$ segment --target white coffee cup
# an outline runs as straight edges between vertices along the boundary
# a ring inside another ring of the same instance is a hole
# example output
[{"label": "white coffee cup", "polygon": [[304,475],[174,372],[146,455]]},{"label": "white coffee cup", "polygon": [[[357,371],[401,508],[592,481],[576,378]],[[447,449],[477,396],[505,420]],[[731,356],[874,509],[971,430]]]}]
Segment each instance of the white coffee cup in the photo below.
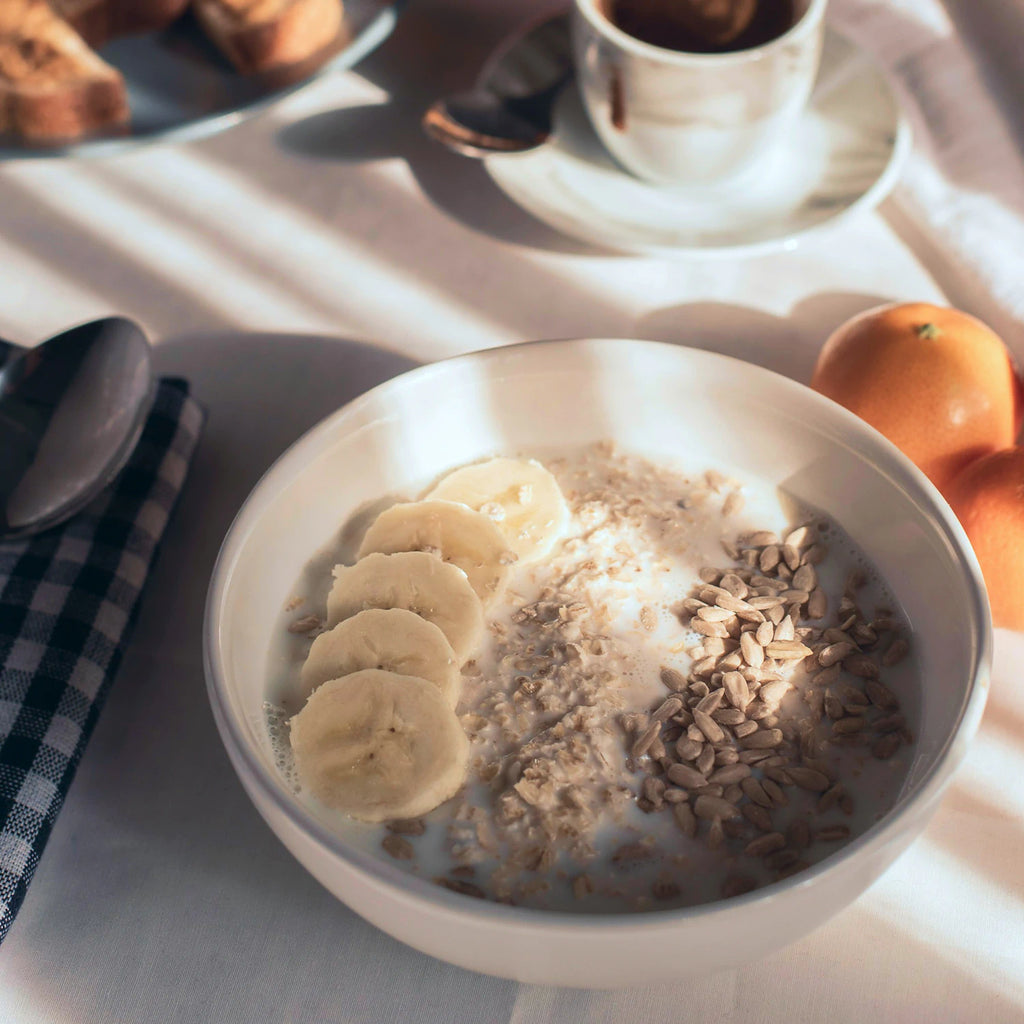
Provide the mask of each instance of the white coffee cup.
[{"label": "white coffee cup", "polygon": [[625,33],[609,19],[610,0],[575,0],[573,15],[573,49],[580,92],[590,120],[606,148],[628,170],[640,178],[666,185],[703,185],[721,182],[755,169],[760,160],[785,139],[804,110],[817,74],[823,37],[826,0],[794,0],[793,27],[766,43],[752,48],[720,53],[690,53],[653,45]]}]

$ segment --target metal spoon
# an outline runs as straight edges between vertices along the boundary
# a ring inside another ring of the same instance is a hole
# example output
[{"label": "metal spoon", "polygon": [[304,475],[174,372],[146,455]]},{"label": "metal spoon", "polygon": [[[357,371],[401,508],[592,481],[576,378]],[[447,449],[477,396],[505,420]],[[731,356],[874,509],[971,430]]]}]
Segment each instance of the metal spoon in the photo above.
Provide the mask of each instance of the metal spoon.
[{"label": "metal spoon", "polygon": [[525,152],[544,144],[552,131],[552,111],[556,99],[573,75],[567,20],[546,18],[538,26],[508,42],[484,69],[476,86],[472,90],[440,98],[423,114],[422,125],[431,137],[463,155],[485,157],[497,153]]},{"label": "metal spoon", "polygon": [[122,317],[109,317],[78,325],[28,350],[0,340],[0,540],[29,535],[61,523],[81,509],[114,479],[134,449],[153,400],[154,386],[150,347],[140,327]]}]

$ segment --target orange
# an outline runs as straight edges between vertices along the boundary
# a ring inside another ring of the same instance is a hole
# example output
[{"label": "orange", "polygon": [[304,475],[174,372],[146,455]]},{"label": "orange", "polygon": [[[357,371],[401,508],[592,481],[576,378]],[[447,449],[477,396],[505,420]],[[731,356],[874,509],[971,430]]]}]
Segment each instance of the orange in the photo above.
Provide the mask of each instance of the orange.
[{"label": "orange", "polygon": [[827,341],[819,356],[810,386],[851,410],[894,442],[942,491],[967,464],[985,454],[1014,444],[1022,407],[1020,385],[1010,355],[999,337],[983,323],[962,311],[920,303],[887,306],[868,311],[842,325]]},{"label": "orange", "polygon": [[984,574],[994,622],[998,626],[1024,631],[1024,448],[1014,447],[985,456],[969,465],[950,485],[948,499],[968,535]]}]

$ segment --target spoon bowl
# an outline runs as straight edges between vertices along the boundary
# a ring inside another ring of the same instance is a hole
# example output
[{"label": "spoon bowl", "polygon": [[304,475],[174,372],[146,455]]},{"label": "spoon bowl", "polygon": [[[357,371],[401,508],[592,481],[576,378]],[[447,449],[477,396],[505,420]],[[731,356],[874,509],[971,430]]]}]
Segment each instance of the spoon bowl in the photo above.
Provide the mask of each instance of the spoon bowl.
[{"label": "spoon bowl", "polygon": [[108,317],[75,326],[28,350],[5,342],[0,349],[0,503],[0,540],[30,535],[62,523],[85,506],[111,482],[124,465],[139,438],[154,395],[154,382],[150,346],[138,324],[121,317]]},{"label": "spoon bowl", "polygon": [[569,38],[565,25],[545,19],[525,35],[537,58],[532,71],[529,91],[525,91],[506,65],[508,46],[485,68],[474,89],[440,98],[423,115],[422,126],[430,137],[462,155],[484,158],[496,153],[518,153],[535,149],[547,142],[552,130],[552,115],[555,101],[573,75]]}]

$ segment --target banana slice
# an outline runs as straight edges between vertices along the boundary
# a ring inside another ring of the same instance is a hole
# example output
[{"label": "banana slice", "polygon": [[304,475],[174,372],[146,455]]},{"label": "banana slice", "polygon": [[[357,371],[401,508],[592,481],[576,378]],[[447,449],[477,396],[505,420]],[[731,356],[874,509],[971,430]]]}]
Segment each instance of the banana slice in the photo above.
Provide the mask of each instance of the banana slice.
[{"label": "banana slice", "polygon": [[327,682],[315,690],[301,711],[290,720],[290,741],[301,786],[323,804],[367,823],[423,815],[454,795],[465,780],[468,757],[468,742],[460,723],[436,685],[424,679],[370,668]]},{"label": "banana slice", "polygon": [[436,685],[451,707],[456,707],[461,689],[461,678],[455,653],[441,629],[414,612],[401,608],[383,609],[368,609],[342,621],[332,629],[315,638],[301,672],[303,695],[308,696],[321,683],[366,669],[381,669],[399,674],[423,678]]},{"label": "banana slice", "polygon": [[557,479],[538,461],[497,457],[488,461],[463,467],[447,475],[426,496],[426,500],[437,499],[459,502],[492,518],[504,534],[508,544],[521,561],[535,560],[546,555],[565,532],[569,521],[569,511]]},{"label": "banana slice", "polygon": [[403,608],[415,613],[438,626],[452,646],[459,664],[465,661],[480,642],[484,627],[483,608],[464,572],[459,568],[425,552],[402,552],[393,554],[371,553],[351,566],[337,566],[333,571],[335,581],[327,600],[328,625],[332,627],[368,608]]},{"label": "banana slice", "polygon": [[359,551],[360,558],[371,552],[389,553],[415,551],[427,551],[463,570],[477,595],[486,606],[497,596],[507,577],[510,564],[516,560],[503,534],[492,520],[460,503],[445,501],[422,501],[395,505],[381,513],[368,529]]}]

